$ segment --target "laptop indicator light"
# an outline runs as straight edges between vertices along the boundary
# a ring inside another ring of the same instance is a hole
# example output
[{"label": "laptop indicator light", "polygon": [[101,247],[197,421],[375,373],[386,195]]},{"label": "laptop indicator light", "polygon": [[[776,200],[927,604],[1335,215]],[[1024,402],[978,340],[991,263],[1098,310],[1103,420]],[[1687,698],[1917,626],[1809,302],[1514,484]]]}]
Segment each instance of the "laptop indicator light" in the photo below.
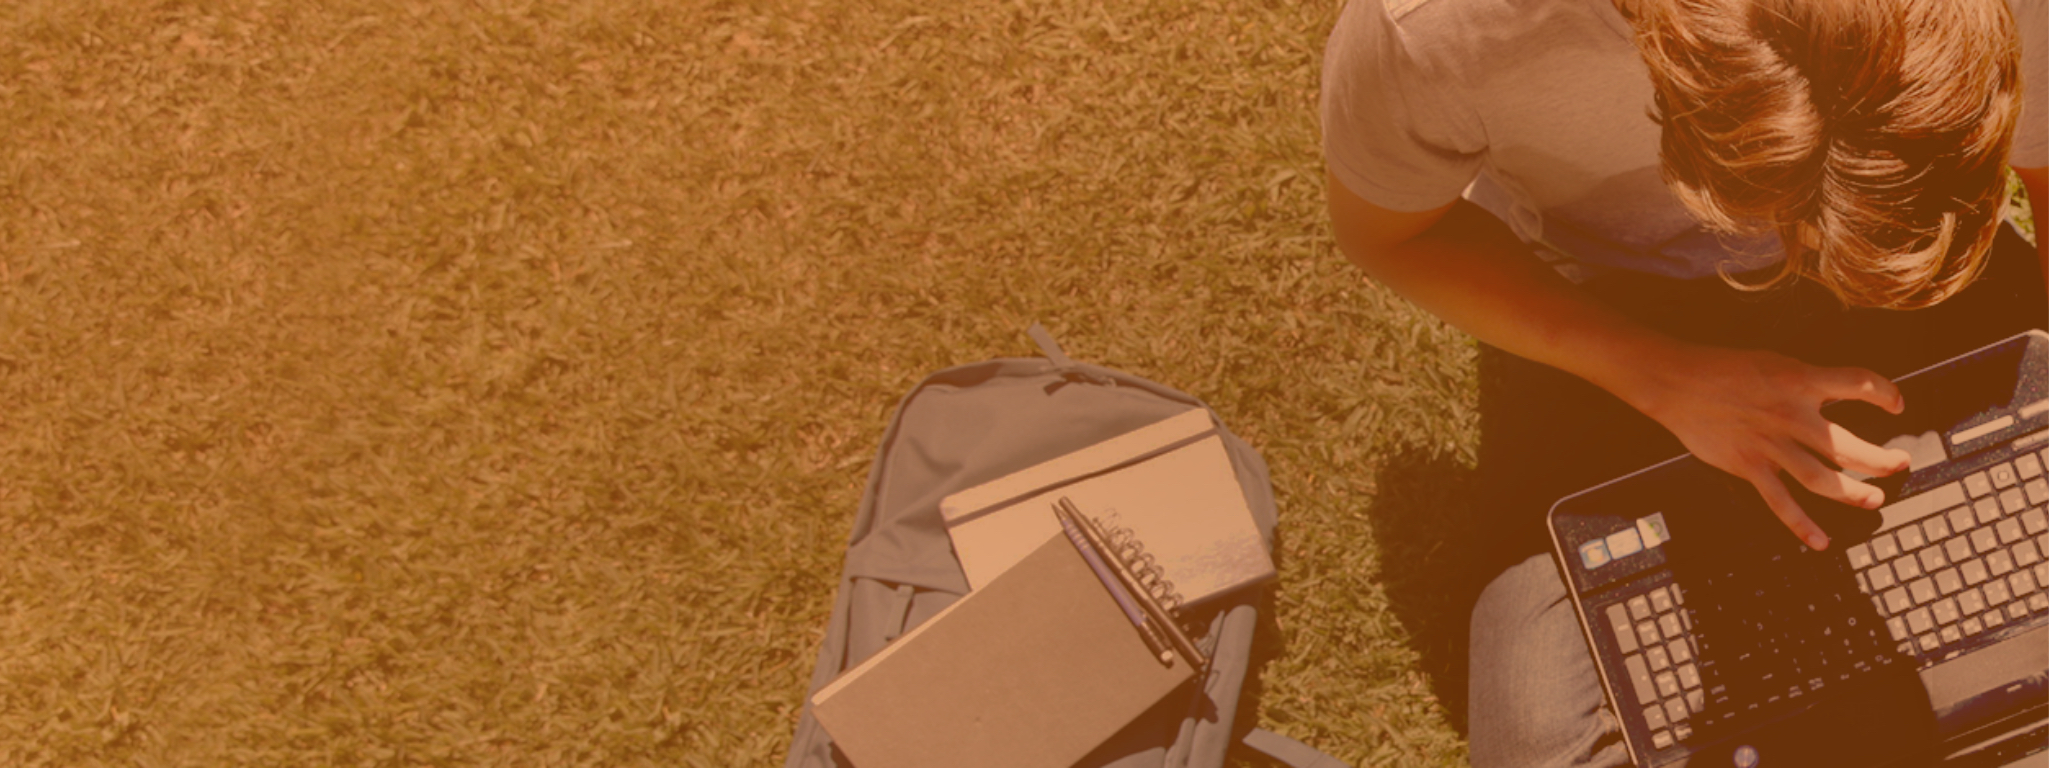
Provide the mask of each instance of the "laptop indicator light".
[{"label": "laptop indicator light", "polygon": [[1757,749],[1750,745],[1742,745],[1737,748],[1733,755],[1733,762],[1736,768],[1755,768],[1759,765],[1761,757]]}]

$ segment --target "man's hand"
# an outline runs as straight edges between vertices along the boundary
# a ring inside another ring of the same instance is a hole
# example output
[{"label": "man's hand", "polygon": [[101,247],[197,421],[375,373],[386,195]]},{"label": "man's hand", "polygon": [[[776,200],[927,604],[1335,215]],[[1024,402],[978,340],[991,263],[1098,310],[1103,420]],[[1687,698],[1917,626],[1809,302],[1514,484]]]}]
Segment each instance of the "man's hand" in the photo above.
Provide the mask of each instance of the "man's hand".
[{"label": "man's hand", "polygon": [[1683,345],[1670,356],[1640,367],[1636,379],[1616,393],[1670,430],[1699,459],[1751,483],[1782,522],[1813,549],[1825,549],[1829,538],[1795,501],[1781,476],[1783,472],[1817,495],[1873,510],[1886,502],[1880,489],[1850,477],[1843,469],[1877,478],[1908,468],[1909,454],[1876,446],[1822,417],[1820,407],[1831,401],[1862,400],[1897,415],[1905,406],[1898,389],[1888,380],[1862,368],[1819,368],[1773,353]]},{"label": "man's hand", "polygon": [[1815,368],[1783,356],[1686,344],[1651,329],[1598,302],[1537,261],[1507,225],[1469,202],[1457,201],[1426,212],[1397,212],[1372,205],[1348,190],[1333,176],[1329,180],[1331,214],[1339,245],[1352,261],[1411,301],[1486,342],[1523,357],[1564,370],[1607,390],[1671,430],[1689,450],[1711,465],[1751,482],[1786,526],[1816,550],[1828,546],[1826,535],[1796,503],[1779,474],[1784,472],[1819,495],[1871,508],[1883,502],[1877,488],[1847,477],[1840,469],[1881,477],[1908,466],[1907,454],[1870,445],[1819,415],[1822,404],[1836,400],[1863,400],[1895,413],[1903,408],[1896,386],[1867,370]]}]

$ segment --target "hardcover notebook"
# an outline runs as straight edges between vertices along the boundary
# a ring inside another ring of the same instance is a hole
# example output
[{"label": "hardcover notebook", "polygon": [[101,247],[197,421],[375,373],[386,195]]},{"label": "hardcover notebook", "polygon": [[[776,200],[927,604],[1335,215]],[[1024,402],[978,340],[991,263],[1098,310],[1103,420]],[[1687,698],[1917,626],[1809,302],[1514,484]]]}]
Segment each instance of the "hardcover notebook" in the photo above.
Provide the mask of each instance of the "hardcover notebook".
[{"label": "hardcover notebook", "polygon": [[1070,766],[1195,676],[1195,666],[1178,658],[1166,663],[1150,648],[1099,574],[1065,535],[1042,543],[1000,577],[961,598],[817,692],[812,699],[813,714],[853,764],[866,768],[973,765],[1000,768],[1054,768]]},{"label": "hardcover notebook", "polygon": [[1061,530],[1049,508],[1056,497],[1068,497],[1125,548],[1138,549],[1137,540],[1163,577],[1177,585],[1181,604],[1193,604],[1238,588],[1271,580],[1276,574],[1267,543],[1259,533],[1219,433],[1207,410],[1192,410],[948,497],[941,501],[941,512],[970,587],[978,590]]}]

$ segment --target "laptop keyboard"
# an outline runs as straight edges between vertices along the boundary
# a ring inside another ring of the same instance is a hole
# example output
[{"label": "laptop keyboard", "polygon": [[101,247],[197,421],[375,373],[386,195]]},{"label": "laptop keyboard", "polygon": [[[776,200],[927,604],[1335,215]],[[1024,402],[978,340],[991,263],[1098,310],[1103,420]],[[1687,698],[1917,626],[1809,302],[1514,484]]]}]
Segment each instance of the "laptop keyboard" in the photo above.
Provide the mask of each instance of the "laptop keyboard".
[{"label": "laptop keyboard", "polygon": [[1665,584],[1607,607],[1606,614],[1624,655],[1627,673],[1638,702],[1646,703],[1642,712],[1653,733],[1654,746],[1661,749],[1692,737],[1691,715],[1704,709],[1706,692],[1697,657],[1689,612],[1683,608],[1685,596],[1677,585]]},{"label": "laptop keyboard", "polygon": [[[1715,732],[1769,718],[1803,704],[1803,697],[1899,661],[1929,665],[1964,652],[1978,637],[2049,610],[2049,450],[1992,466],[1959,481],[1889,505],[1885,530],[1837,556],[1797,546],[1763,554],[1732,573],[1688,577],[1684,583],[1655,583],[1604,609],[1655,750],[1695,740],[1697,731]],[[1850,584],[1853,580],[1863,597],[1846,589],[1815,589],[1816,584]],[[1860,604],[1867,598],[1877,616]]]},{"label": "laptop keyboard", "polygon": [[1859,586],[1886,619],[1886,626],[1900,653],[1920,658],[1924,665],[1952,657],[1965,649],[1978,636],[2031,615],[2049,612],[2049,534],[2049,474],[2043,470],[2049,452],[2020,456],[1928,493],[1940,502],[1915,506],[1924,513],[1847,550],[1848,563],[1858,571]]}]

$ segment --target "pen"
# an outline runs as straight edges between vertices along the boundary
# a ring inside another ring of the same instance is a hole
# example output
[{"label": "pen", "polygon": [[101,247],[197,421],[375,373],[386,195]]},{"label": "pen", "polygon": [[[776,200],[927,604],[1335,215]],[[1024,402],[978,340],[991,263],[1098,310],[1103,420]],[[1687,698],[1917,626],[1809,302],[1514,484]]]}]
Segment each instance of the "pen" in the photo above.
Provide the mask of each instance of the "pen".
[{"label": "pen", "polygon": [[1148,620],[1147,616],[1126,591],[1121,582],[1104,562],[1098,550],[1077,525],[1074,514],[1056,504],[1055,511],[1066,535],[1140,634],[1148,648],[1163,665],[1172,666],[1173,653]]},{"label": "pen", "polygon": [[[1160,606],[1122,560],[1114,556],[1105,559],[1118,578],[1134,595],[1154,625],[1162,627],[1177,652],[1199,670],[1207,669],[1208,660],[1174,621],[1172,616]],[[1055,505],[1077,523],[1083,535],[1100,551],[1109,551],[1106,541],[1091,519],[1080,512],[1068,498],[1062,497]]]}]

